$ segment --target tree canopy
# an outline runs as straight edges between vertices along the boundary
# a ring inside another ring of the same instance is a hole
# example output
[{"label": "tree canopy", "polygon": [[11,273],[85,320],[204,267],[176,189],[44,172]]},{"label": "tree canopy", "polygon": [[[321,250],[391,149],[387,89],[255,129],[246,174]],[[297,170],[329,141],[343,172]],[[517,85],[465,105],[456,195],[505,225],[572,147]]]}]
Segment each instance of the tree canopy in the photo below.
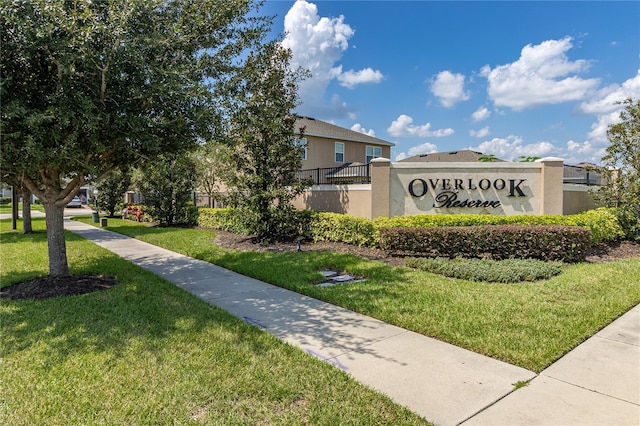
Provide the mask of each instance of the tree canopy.
[{"label": "tree canopy", "polygon": [[295,236],[290,234],[295,232],[295,218],[291,201],[304,190],[304,184],[296,176],[301,167],[303,148],[298,142],[302,137],[304,129],[295,129],[296,117],[292,111],[297,105],[297,84],[307,73],[301,70],[291,70],[289,64],[290,52],[273,41],[260,52],[249,55],[240,82],[231,82],[237,92],[233,99],[232,111],[228,136],[231,142],[225,163],[219,172],[227,190],[225,200],[228,205],[236,207],[247,225],[259,241],[272,241]]},{"label": "tree canopy", "polygon": [[210,139],[222,128],[225,84],[242,68],[242,56],[248,50],[258,50],[270,24],[270,20],[256,15],[257,5],[250,0],[85,0],[53,2],[46,0],[20,1],[3,0],[0,17],[2,50],[0,94],[2,98],[0,167],[2,175],[19,180],[43,202],[47,216],[50,270],[51,275],[68,275],[62,217],[64,207],[84,184],[95,181],[120,165],[152,160],[161,154],[177,153],[191,148],[199,141]]},{"label": "tree canopy", "polygon": [[607,206],[616,208],[620,222],[628,237],[632,239],[640,240],[640,101],[629,98],[621,103],[626,106],[620,115],[620,122],[610,125],[607,134],[610,144],[602,161],[604,168],[600,170],[607,178],[607,183],[595,195],[599,202]]}]

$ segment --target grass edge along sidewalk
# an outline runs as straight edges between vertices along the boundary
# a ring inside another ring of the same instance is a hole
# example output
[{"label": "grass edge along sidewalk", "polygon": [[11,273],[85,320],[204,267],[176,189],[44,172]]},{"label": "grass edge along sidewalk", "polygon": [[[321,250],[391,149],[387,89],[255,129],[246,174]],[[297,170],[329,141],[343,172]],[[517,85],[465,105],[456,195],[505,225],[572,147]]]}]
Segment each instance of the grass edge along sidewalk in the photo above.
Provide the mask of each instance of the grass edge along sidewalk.
[{"label": "grass edge along sidewalk", "polygon": [[[120,284],[108,290],[77,296],[35,301],[2,301],[0,305],[2,345],[0,423],[7,425],[47,424],[52,425],[81,424],[271,424],[427,424],[423,419],[352,379],[345,373],[212,306],[207,303],[80,237],[66,233],[72,274],[91,273],[116,275]],[[44,220],[33,221],[37,232],[29,236],[9,230],[8,220],[0,221],[1,230],[2,286],[47,273]]]},{"label": "grass edge along sidewalk", "polygon": [[[604,263],[586,263],[567,265],[563,273],[552,279],[530,283],[509,284],[483,283],[452,279],[403,267],[391,267],[380,262],[370,261],[351,255],[327,252],[260,253],[225,250],[213,244],[214,232],[184,228],[160,228],[118,219],[109,219],[109,229],[176,252],[215,264],[248,276],[322,300],[415,332],[431,337],[534,371],[539,372],[602,328],[640,302],[640,258]],[[361,283],[322,288],[315,286],[322,278],[320,271],[325,269],[343,271],[368,280]],[[87,224],[91,219],[79,219]]]}]

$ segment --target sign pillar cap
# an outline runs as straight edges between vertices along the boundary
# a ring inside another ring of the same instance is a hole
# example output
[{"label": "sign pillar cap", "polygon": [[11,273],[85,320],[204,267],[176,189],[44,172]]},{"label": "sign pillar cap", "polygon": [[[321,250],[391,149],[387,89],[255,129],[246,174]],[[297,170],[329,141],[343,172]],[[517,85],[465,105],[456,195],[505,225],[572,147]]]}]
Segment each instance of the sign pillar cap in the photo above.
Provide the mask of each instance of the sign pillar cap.
[{"label": "sign pillar cap", "polygon": [[386,158],[380,157],[376,158],[373,159],[369,161],[372,163],[391,163],[391,160]]},{"label": "sign pillar cap", "polygon": [[563,158],[555,157],[545,157],[535,161],[538,162],[564,162],[564,160]]}]

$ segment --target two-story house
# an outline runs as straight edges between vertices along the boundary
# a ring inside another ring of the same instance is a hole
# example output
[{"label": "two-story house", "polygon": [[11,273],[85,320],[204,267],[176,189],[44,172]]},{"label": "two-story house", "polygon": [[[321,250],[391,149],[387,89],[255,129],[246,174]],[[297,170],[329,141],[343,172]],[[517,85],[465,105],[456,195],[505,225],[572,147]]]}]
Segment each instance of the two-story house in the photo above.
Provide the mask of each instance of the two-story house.
[{"label": "two-story house", "polygon": [[[329,184],[366,183],[370,180],[368,164],[371,160],[379,157],[390,158],[390,148],[395,145],[390,142],[323,121],[308,117],[299,117],[296,121],[294,128],[299,137],[297,143],[304,147],[299,178],[311,178],[314,184]],[[223,206],[209,194],[197,191],[197,204],[203,206]],[[217,193],[223,193],[225,189],[223,184],[218,183]]]},{"label": "two-story house", "polygon": [[368,164],[374,157],[390,158],[390,148],[395,145],[390,142],[310,117],[300,117],[295,124],[296,129],[304,128],[302,142],[306,148],[303,156],[302,169],[333,168],[355,163],[360,164]]}]

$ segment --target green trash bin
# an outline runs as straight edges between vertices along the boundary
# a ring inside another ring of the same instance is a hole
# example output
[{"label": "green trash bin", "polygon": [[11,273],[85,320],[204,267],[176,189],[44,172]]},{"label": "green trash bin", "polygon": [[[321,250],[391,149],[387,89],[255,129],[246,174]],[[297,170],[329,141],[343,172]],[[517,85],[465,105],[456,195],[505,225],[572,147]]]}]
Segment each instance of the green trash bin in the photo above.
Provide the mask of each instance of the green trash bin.
[{"label": "green trash bin", "polygon": [[92,217],[93,223],[98,223],[99,221],[99,213],[94,211],[93,213],[92,211]]}]

